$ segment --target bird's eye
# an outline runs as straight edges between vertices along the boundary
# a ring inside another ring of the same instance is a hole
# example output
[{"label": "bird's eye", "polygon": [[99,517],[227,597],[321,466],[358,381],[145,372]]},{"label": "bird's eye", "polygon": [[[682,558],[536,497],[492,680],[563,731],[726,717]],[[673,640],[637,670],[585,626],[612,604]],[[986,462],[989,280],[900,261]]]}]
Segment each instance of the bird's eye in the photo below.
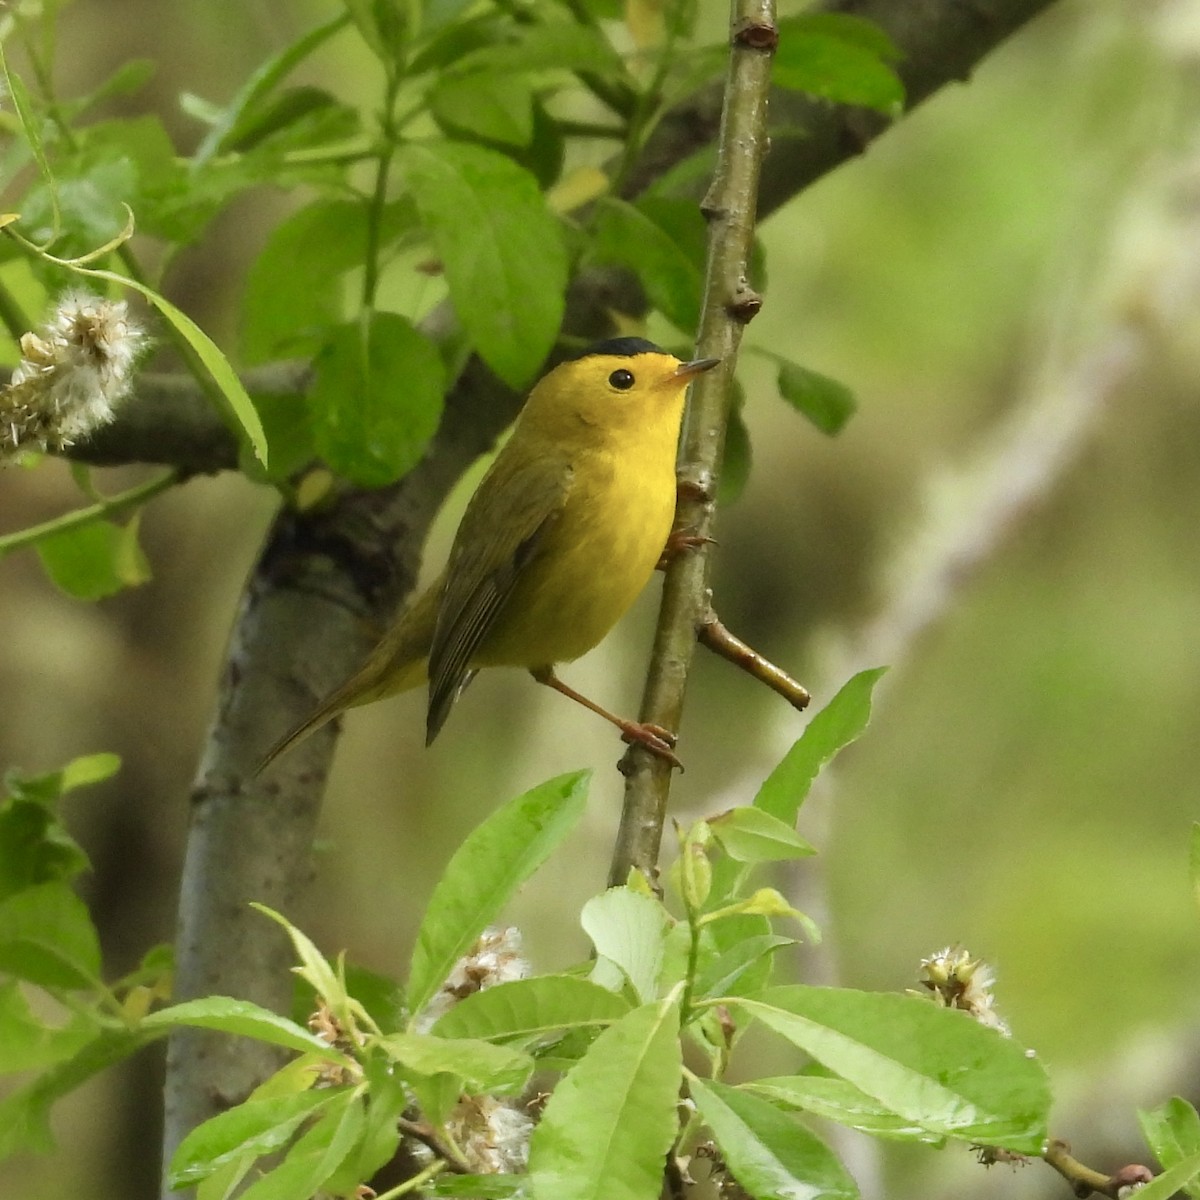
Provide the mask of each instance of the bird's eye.
[{"label": "bird's eye", "polygon": [[632,387],[635,381],[633,374],[629,371],[625,369],[618,369],[611,374],[608,381],[611,386],[622,391],[627,390]]}]

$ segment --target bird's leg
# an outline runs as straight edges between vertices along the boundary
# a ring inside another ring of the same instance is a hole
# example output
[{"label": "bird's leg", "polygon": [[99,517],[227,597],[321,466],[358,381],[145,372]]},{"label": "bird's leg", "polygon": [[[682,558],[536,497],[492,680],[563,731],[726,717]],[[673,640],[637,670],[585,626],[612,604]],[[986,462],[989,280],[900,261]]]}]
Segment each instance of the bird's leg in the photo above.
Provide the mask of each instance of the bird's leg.
[{"label": "bird's leg", "polygon": [[550,666],[531,669],[531,673],[536,681],[553,689],[582,705],[611,723],[621,731],[622,739],[631,744],[638,743],[676,767],[683,769],[683,764],[673,752],[676,735],[657,725],[636,722],[621,718],[608,711],[560,680]]}]

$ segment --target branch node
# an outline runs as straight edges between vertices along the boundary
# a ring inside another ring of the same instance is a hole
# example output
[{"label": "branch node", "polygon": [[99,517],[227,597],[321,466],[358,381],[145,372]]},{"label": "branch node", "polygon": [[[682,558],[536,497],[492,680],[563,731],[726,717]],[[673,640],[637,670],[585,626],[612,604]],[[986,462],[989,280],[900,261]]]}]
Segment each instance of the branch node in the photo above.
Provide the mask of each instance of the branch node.
[{"label": "branch node", "polygon": [[763,305],[763,297],[743,282],[738,286],[726,307],[727,312],[736,320],[744,325],[749,323],[761,310]]},{"label": "branch node", "polygon": [[690,464],[683,468],[677,478],[677,501],[711,504],[715,497],[714,481],[711,471]]},{"label": "branch node", "polygon": [[773,22],[752,19],[737,23],[733,33],[733,45],[774,54],[779,42],[779,29]]}]

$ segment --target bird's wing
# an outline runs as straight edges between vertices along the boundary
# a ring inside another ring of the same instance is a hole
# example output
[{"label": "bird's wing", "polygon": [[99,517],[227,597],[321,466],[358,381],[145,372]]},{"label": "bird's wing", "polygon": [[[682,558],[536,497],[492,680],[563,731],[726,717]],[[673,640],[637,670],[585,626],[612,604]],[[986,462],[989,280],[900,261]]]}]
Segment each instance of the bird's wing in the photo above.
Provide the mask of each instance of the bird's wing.
[{"label": "bird's wing", "polygon": [[479,488],[465,512],[451,552],[429,659],[430,692],[427,719],[427,742],[431,742],[444,723],[456,699],[473,675],[470,663],[524,571],[536,557],[544,536],[561,514],[572,483],[572,468],[561,456],[553,454],[526,456],[514,467],[501,456]]}]

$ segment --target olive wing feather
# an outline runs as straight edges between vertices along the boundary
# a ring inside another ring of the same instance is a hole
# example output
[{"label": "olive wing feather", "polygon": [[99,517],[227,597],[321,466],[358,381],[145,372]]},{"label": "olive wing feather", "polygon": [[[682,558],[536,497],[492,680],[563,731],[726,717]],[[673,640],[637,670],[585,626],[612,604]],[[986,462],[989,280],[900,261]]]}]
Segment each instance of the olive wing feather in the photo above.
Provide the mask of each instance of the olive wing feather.
[{"label": "olive wing feather", "polygon": [[429,705],[427,715],[427,743],[432,741],[445,721],[454,702],[473,676],[472,659],[495,623],[523,572],[536,557],[546,533],[560,516],[570,490],[573,474],[569,463],[557,455],[530,454],[513,467],[501,455],[466,509],[451,551],[429,658]]}]

